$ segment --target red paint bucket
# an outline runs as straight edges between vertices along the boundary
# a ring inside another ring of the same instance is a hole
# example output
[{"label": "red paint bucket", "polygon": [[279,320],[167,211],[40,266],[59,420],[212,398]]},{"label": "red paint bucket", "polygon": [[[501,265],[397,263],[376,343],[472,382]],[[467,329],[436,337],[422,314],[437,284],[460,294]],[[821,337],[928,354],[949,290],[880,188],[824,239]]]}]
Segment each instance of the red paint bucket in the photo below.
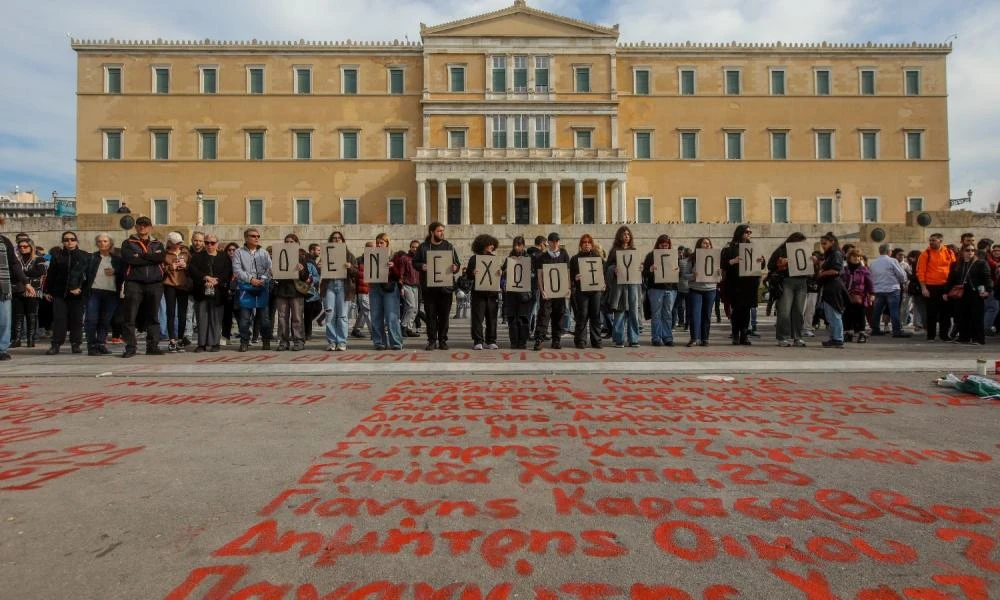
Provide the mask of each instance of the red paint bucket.
[{"label": "red paint bucket", "polygon": [[997,360],[995,363],[995,374],[1000,375],[1000,360]]}]

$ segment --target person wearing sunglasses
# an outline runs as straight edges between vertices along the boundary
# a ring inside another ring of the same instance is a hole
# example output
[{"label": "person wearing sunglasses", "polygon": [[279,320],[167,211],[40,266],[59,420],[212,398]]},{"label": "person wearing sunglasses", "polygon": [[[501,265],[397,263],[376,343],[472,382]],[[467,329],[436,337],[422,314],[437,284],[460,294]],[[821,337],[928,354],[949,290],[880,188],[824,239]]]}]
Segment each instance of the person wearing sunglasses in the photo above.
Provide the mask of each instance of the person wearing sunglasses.
[{"label": "person wearing sunglasses", "polygon": [[106,344],[108,334],[112,326],[112,321],[119,304],[119,291],[123,283],[124,265],[111,237],[106,233],[100,233],[94,238],[97,251],[92,254],[87,276],[88,300],[86,306],[85,328],[89,357],[110,354]]},{"label": "person wearing sunglasses", "polygon": [[[33,251],[30,240],[26,239],[18,242],[17,248],[4,236],[0,235],[0,361],[10,360],[11,356],[7,351],[11,347],[12,317],[15,330],[18,334],[17,340],[20,336],[21,311],[17,310],[19,302],[25,309],[33,305],[34,313],[25,316],[31,328],[27,336],[28,346],[34,346],[34,328],[37,311],[37,279],[32,280],[29,273],[34,271],[25,272],[24,264],[40,266],[39,277],[44,273],[45,264],[41,259],[37,259],[37,263],[32,263],[31,258]],[[29,252],[27,260],[23,256],[25,252]],[[21,246],[27,246],[27,250],[22,249]],[[0,217],[0,224],[4,221]]]},{"label": "person wearing sunglasses", "polygon": [[150,217],[140,216],[135,223],[136,233],[130,236],[122,245],[121,256],[126,265],[124,289],[124,308],[125,320],[123,329],[126,345],[122,358],[130,358],[136,355],[137,347],[136,324],[139,311],[142,310],[146,327],[146,355],[164,355],[164,351],[158,348],[160,336],[159,308],[163,295],[163,285],[166,255],[164,245],[158,240],[152,237],[152,223]]},{"label": "person wearing sunglasses", "polygon": [[271,255],[260,246],[261,234],[256,228],[249,228],[244,231],[244,246],[237,249],[232,258],[232,265],[236,280],[236,290],[239,312],[238,320],[240,336],[239,352],[245,352],[249,350],[250,339],[253,321],[257,321],[262,338],[262,350],[270,351],[273,332],[272,324],[268,308],[270,296],[270,283],[273,277]]},{"label": "person wearing sunglasses", "polygon": [[222,332],[224,307],[230,300],[229,287],[232,274],[232,260],[225,252],[220,251],[218,239],[214,234],[207,234],[204,239],[205,250],[194,254],[188,267],[188,274],[193,284],[192,294],[198,314],[198,341],[195,352],[216,352],[220,350]]},{"label": "person wearing sunglasses", "polygon": [[72,231],[66,231],[61,236],[62,247],[54,251],[47,272],[44,285],[44,297],[52,303],[53,315],[51,343],[46,355],[57,355],[66,340],[68,331],[72,353],[77,354],[82,353],[84,309],[86,305],[87,273],[90,263],[90,255],[79,248],[78,235]]}]

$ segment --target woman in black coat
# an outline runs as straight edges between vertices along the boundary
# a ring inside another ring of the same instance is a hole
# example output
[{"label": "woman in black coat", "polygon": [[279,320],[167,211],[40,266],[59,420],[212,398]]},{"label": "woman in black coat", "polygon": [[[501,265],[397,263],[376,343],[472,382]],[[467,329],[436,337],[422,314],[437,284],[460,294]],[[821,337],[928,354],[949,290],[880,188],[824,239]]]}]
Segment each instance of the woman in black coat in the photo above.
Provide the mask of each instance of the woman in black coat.
[{"label": "woman in black coat", "polygon": [[52,303],[53,315],[51,347],[45,354],[52,355],[58,354],[62,345],[66,340],[68,329],[72,352],[77,354],[82,352],[83,332],[83,319],[86,297],[86,277],[90,262],[90,255],[80,249],[77,234],[72,231],[67,231],[62,234],[62,248],[53,251],[44,286],[44,296]]},{"label": "woman in black coat", "polygon": [[[11,348],[21,347],[22,334],[25,338],[25,346],[30,348],[35,346],[35,340],[39,302],[37,291],[28,296],[27,290],[22,286],[15,286],[12,295],[12,321]],[[31,286],[36,290],[41,290],[41,280],[46,271],[46,264],[43,257],[36,255],[34,246],[30,239],[20,239],[16,245],[16,255],[21,267]]]},{"label": "woman in black coat", "polygon": [[961,248],[959,260],[952,264],[946,288],[952,290],[961,287],[961,298],[945,296],[945,300],[951,305],[952,313],[957,317],[958,335],[955,342],[976,345],[985,345],[985,332],[984,315],[985,299],[992,293],[993,285],[988,264],[977,256],[975,246],[967,244]]},{"label": "woman in black coat", "polygon": [[229,255],[218,247],[218,238],[213,233],[205,236],[206,251],[194,254],[188,267],[188,273],[193,285],[192,294],[197,303],[200,327],[198,331],[198,341],[195,352],[219,352],[223,330],[223,316],[226,306],[231,306],[230,285],[232,274],[232,262]]}]

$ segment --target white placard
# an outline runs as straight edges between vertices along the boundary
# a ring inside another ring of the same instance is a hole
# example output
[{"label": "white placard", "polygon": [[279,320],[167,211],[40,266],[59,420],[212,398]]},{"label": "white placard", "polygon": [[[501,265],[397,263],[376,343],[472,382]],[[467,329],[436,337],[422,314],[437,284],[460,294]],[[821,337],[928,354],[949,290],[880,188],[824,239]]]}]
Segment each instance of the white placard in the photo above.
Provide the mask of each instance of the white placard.
[{"label": "white placard", "polygon": [[389,283],[389,270],[390,250],[386,247],[376,247],[374,248],[365,248],[363,253],[364,279],[367,283]]},{"label": "white placard", "polygon": [[762,273],[762,267],[760,263],[760,256],[757,251],[756,245],[752,243],[739,243],[739,255],[740,259],[739,266],[739,277],[745,277],[760,276]]},{"label": "white placard", "polygon": [[616,277],[618,285],[637,284],[642,283],[642,265],[637,250],[616,250]]},{"label": "white placard", "polygon": [[272,246],[273,253],[272,260],[272,269],[274,280],[285,280],[298,279],[299,273],[297,266],[299,263],[299,254],[300,244],[289,243],[287,244],[279,244]]},{"label": "white placard", "polygon": [[606,287],[604,272],[603,260],[599,257],[579,257],[578,264],[580,279],[577,283],[578,287],[581,292],[593,292],[604,291]]},{"label": "white placard", "polygon": [[720,266],[721,258],[721,249],[713,248],[696,248],[695,273],[695,281],[708,283],[721,281],[722,275],[722,271]]},{"label": "white placard", "polygon": [[475,275],[474,286],[475,291],[492,292],[500,292],[500,284],[502,259],[494,255],[476,255],[476,259],[475,263],[477,272]]},{"label": "white placard", "polygon": [[506,292],[530,293],[532,284],[531,279],[534,275],[532,269],[532,260],[530,256],[524,256],[520,257],[509,257],[506,259],[507,263],[506,276]]},{"label": "white placard", "polygon": [[795,276],[812,275],[814,271],[812,259],[812,244],[807,241],[799,242],[787,243],[786,247],[788,262],[788,276]]},{"label": "white placard", "polygon": [[678,264],[677,251],[673,249],[653,249],[654,283],[660,284],[665,283],[679,283],[679,268]]},{"label": "white placard", "polygon": [[320,263],[321,269],[321,277],[324,279],[346,279],[348,274],[347,261],[347,247],[345,243],[330,243],[325,246],[321,255]]},{"label": "white placard", "polygon": [[547,300],[552,299],[566,298],[570,296],[570,281],[568,264],[564,263],[550,263],[548,264],[543,264],[539,270],[541,281],[541,287],[542,297]]},{"label": "white placard", "polygon": [[450,250],[445,251],[426,251],[426,264],[427,268],[426,275],[427,287],[431,288],[438,287],[452,287],[454,284],[454,273],[452,269],[454,262],[454,253]]}]

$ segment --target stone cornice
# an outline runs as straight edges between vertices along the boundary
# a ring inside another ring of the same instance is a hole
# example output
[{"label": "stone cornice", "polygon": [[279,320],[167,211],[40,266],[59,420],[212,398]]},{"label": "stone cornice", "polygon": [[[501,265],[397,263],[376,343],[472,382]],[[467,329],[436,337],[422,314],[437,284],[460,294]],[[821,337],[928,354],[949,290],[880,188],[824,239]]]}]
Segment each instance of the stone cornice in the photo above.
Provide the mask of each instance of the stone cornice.
[{"label": "stone cornice", "polygon": [[617,44],[617,52],[622,55],[671,53],[692,54],[745,54],[764,53],[813,54],[817,53],[842,54],[878,54],[893,53],[916,54],[949,54],[952,49],[951,43],[879,43],[875,42],[855,43],[832,43],[828,42],[810,43],[786,43],[782,42],[742,43],[736,41],[719,43],[709,42],[651,42],[642,41]]},{"label": "stone cornice", "polygon": [[121,40],[114,38],[102,40],[73,38],[71,42],[71,48],[76,51],[141,51],[164,52],[222,52],[231,51],[261,53],[394,53],[422,54],[423,48],[421,42],[396,40],[390,41],[309,41],[302,39],[295,41],[268,41],[255,39],[242,41],[208,40]]}]

